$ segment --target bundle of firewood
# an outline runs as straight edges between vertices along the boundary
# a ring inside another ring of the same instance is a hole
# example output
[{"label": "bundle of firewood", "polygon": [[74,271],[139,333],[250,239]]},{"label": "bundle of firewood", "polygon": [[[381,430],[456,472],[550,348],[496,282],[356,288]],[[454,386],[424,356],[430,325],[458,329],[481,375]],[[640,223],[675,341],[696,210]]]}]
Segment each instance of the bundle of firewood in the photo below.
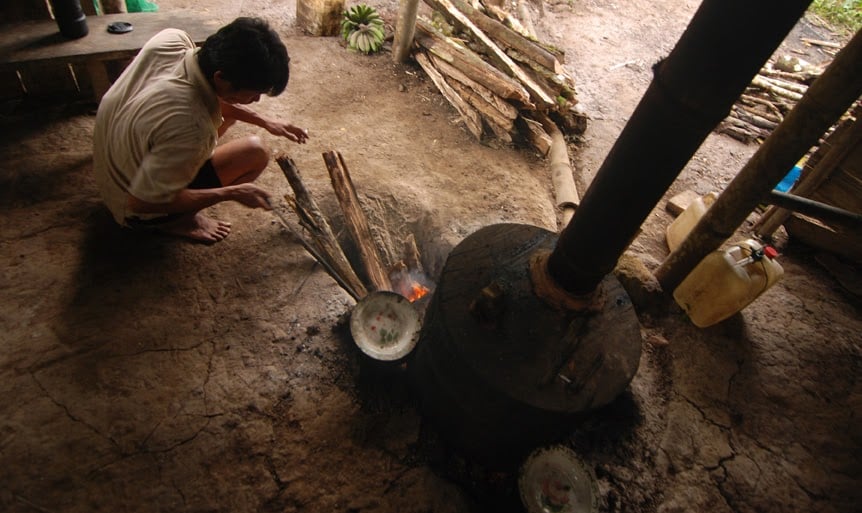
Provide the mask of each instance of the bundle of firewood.
[{"label": "bundle of firewood", "polygon": [[350,239],[358,254],[358,261],[351,262],[337,236],[328,217],[318,205],[305,185],[294,161],[286,154],[277,155],[276,160],[293,191],[293,195],[285,195],[285,200],[300,222],[298,227],[273,204],[273,211],[278,217],[282,225],[348,294],[358,301],[373,291],[395,291],[412,301],[430,291],[421,281],[424,276],[420,254],[413,233],[408,233],[398,240],[396,233],[391,233],[383,227],[373,225],[361,203],[345,161],[340,152],[328,151],[322,154]]},{"label": "bundle of firewood", "polygon": [[762,141],[772,132],[801,98],[812,81],[818,77],[822,70],[794,57],[782,56],[767,63],[758,73],[733,107],[731,112],[716,130],[746,143]]},{"label": "bundle of firewood", "polygon": [[492,137],[507,143],[517,139],[531,144],[544,156],[551,147],[551,132],[557,128],[566,134],[581,134],[585,130],[587,118],[577,104],[574,80],[563,69],[564,56],[562,52],[538,41],[531,31],[532,21],[522,19],[527,11],[523,8],[520,18],[497,7],[483,4],[478,0],[468,3],[464,0],[424,0],[435,12],[433,21],[421,17],[417,19],[413,56],[448,101],[460,114],[469,132],[479,140]]}]

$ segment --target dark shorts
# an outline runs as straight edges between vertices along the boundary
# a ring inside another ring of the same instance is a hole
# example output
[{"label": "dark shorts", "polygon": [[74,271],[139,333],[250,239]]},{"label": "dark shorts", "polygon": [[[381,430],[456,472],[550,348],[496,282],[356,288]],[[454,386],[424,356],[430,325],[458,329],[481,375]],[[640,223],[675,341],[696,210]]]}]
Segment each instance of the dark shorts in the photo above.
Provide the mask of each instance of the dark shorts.
[{"label": "dark shorts", "polygon": [[[201,167],[193,180],[187,187],[189,189],[209,189],[222,187],[222,184],[215,170],[211,159],[208,159]],[[187,214],[179,213],[174,213],[150,219],[140,219],[136,217],[130,217],[126,218],[127,225],[132,228],[144,228],[158,226],[173,221],[182,217]]]}]

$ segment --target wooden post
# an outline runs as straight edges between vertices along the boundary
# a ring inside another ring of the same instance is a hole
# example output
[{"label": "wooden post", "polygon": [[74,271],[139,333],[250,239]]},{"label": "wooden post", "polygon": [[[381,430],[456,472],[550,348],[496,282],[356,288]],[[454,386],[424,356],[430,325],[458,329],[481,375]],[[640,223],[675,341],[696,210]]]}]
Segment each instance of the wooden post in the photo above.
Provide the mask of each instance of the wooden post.
[{"label": "wooden post", "polygon": [[862,94],[862,31],[859,31],[822,74],[809,88],[800,101],[742,169],[678,248],[662,264],[656,272],[656,276],[665,291],[673,291],[701,260],[727,240],[787,172],[850,107]]},{"label": "wooden post", "polygon": [[400,0],[398,18],[395,30],[393,42],[393,60],[398,63],[403,63],[408,60],[413,43],[419,0]]}]

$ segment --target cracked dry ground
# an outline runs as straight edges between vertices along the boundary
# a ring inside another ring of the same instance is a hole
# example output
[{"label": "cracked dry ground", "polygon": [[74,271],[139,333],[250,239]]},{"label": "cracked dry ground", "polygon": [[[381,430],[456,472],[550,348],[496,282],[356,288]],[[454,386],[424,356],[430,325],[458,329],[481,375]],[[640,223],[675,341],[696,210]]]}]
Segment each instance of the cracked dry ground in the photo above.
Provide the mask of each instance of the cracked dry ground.
[{"label": "cracked dry ground", "polygon": [[[266,213],[223,204],[214,210],[234,222],[234,234],[212,248],[159,237],[135,237],[114,227],[99,203],[90,173],[92,114],[87,107],[35,108],[31,114],[4,119],[0,156],[0,282],[2,350],[0,358],[0,510],[12,512],[442,512],[517,511],[511,475],[487,476],[446,451],[417,412],[414,396],[399,375],[369,380],[343,322],[353,302]],[[628,392],[578,428],[566,442],[596,470],[602,512],[850,512],[862,502],[860,305],[814,262],[812,251],[791,242],[781,245],[785,278],[742,313],[710,329],[695,329],[671,302],[641,312],[646,341],[640,368]],[[359,190],[396,231],[416,231],[430,274],[438,273],[448,249],[481,226],[515,221],[557,229],[546,163],[521,150],[485,147],[469,140],[444,101],[414,67],[393,65],[388,54],[367,58],[346,52],[336,40],[302,37],[291,27],[294,5],[289,2],[223,2],[207,5],[226,19],[239,14],[265,14],[285,34],[295,69],[286,96],[262,101],[261,108],[311,128],[312,140],[301,148],[268,137],[274,151],[289,152],[326,208],[335,211],[320,153],[333,148],[343,153]],[[589,181],[649,81],[649,65],[672,48],[697,3],[663,0],[618,6],[601,2],[549,3],[538,25],[567,50],[585,105],[595,118],[575,158],[583,184]],[[704,193],[724,186],[755,149],[712,135],[667,195],[689,188]],[[651,269],[666,255],[662,231],[670,221],[661,201],[630,250]],[[290,190],[274,163],[261,182],[279,196]],[[194,2],[164,1],[159,8],[190,7]],[[391,19],[395,3],[379,4]]]}]

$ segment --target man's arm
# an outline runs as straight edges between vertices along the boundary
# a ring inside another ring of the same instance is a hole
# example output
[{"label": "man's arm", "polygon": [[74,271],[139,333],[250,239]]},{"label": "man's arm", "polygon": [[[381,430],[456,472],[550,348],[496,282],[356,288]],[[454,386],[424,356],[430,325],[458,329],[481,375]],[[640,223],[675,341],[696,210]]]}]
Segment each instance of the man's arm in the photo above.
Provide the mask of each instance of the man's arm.
[{"label": "man's arm", "polygon": [[266,118],[249,108],[241,105],[220,102],[222,115],[227,120],[235,120],[240,121],[258,126],[277,136],[285,137],[295,142],[302,144],[306,142],[308,138],[308,131],[290,123],[273,120]]},{"label": "man's arm", "polygon": [[209,189],[184,189],[178,192],[172,201],[164,203],[152,203],[137,198],[128,194],[128,204],[131,211],[144,214],[149,213],[182,213],[198,211],[224,201],[236,201],[248,207],[270,209],[269,202],[270,196],[265,190],[252,183],[243,183],[224,187]]}]

